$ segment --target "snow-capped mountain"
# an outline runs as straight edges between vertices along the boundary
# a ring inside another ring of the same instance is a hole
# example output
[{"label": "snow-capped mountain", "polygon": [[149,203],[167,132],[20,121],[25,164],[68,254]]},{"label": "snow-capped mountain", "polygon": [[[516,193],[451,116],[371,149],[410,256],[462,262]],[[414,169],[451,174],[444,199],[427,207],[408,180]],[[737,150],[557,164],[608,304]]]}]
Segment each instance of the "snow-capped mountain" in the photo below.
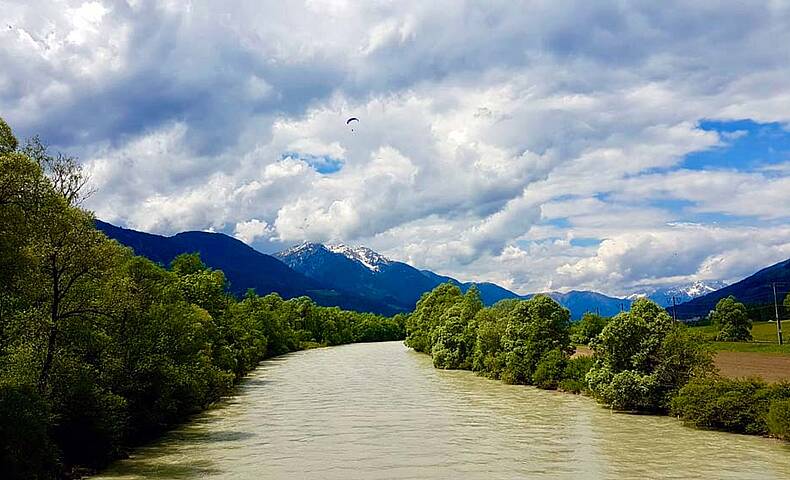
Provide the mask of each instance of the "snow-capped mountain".
[{"label": "snow-capped mountain", "polygon": [[332,252],[341,254],[350,259],[359,263],[372,271],[377,272],[384,266],[389,265],[392,261],[380,254],[366,247],[361,246],[357,247],[352,247],[342,244],[334,244],[326,245],[327,249]]},{"label": "snow-capped mountain", "polygon": [[[456,284],[465,292],[473,283],[463,283],[451,278],[428,271],[421,271],[407,264],[392,260],[366,247],[341,244],[326,245],[315,243],[303,243],[273,255],[294,270],[333,288],[384,300],[394,306],[399,306],[405,311],[411,311],[422,294],[448,281]],[[477,284],[485,304],[492,304],[504,298],[517,298],[517,294],[496,285],[487,283]]]},{"label": "snow-capped mountain", "polygon": [[673,304],[673,297],[674,295],[676,305],[715,291],[727,286],[726,283],[719,281],[697,281],[687,284],[649,290],[644,293],[636,295],[642,296],[646,296],[657,303],[662,306],[668,307]]}]

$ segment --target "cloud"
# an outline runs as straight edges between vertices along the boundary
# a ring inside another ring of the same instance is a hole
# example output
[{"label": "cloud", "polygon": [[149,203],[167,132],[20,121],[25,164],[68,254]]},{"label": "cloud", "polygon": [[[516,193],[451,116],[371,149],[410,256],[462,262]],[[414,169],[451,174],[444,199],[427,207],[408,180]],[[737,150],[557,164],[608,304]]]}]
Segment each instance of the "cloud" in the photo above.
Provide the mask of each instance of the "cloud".
[{"label": "cloud", "polygon": [[248,221],[237,223],[235,227],[234,236],[239,239],[248,244],[252,244],[256,239],[261,237],[270,238],[273,236],[274,232],[273,228],[264,221],[261,221],[257,219],[252,219]]},{"label": "cloud", "polygon": [[[785,45],[790,43],[790,3],[771,1],[710,6],[703,3],[542,2],[491,5],[451,2],[240,1],[230,6],[212,2],[41,1],[4,4],[4,16],[12,28],[0,30],[0,111],[22,137],[38,133],[57,148],[80,156],[99,191],[89,205],[101,219],[160,233],[214,228],[268,251],[303,240],[355,242],[381,250],[389,256],[462,278],[497,281],[522,292],[547,288],[587,288],[620,293],[641,284],[701,278],[731,279],[788,256],[784,226],[790,218],[789,155],[773,151],[753,166],[719,154],[702,171],[686,161],[699,152],[733,152],[748,130],[709,128],[739,119],[790,126],[790,72]],[[351,115],[361,119],[352,132],[344,123]],[[759,149],[786,143],[759,142]]]}]

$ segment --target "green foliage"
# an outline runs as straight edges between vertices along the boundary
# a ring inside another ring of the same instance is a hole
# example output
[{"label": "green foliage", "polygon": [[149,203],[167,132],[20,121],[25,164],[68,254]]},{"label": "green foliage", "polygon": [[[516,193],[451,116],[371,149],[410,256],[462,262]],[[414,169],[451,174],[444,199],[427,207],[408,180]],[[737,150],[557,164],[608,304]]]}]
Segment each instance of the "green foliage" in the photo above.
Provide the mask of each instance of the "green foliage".
[{"label": "green foliage", "polygon": [[461,291],[457,286],[450,283],[446,283],[439,286],[430,292],[423,294],[416,306],[414,311],[407,320],[406,329],[407,334],[405,344],[419,352],[431,353],[433,345],[434,329],[441,325],[441,317],[449,307],[461,301],[462,297]]},{"label": "green foliage", "polygon": [[782,400],[776,400],[771,403],[766,419],[767,426],[769,431],[772,435],[786,440],[790,440],[790,399],[786,399]]},{"label": "green foliage", "polygon": [[538,295],[527,301],[519,303],[509,315],[502,343],[505,353],[505,364],[501,377],[506,383],[517,384],[532,384],[535,369],[542,356],[552,350],[557,349],[565,355],[569,355],[574,350],[570,343],[569,328],[569,312],[549,297],[545,295]]},{"label": "green foliage", "polygon": [[473,357],[472,370],[493,379],[499,379],[504,368],[505,355],[503,351],[502,341],[507,325],[507,320],[511,312],[520,302],[519,300],[507,299],[498,302],[490,308],[484,308],[477,313],[474,322],[477,328]]},{"label": "green foliage", "polygon": [[483,307],[477,289],[472,286],[459,302],[448,308],[440,317],[438,326],[433,329],[431,351],[435,367],[449,369],[470,369],[471,365],[476,338],[476,331],[472,322],[475,316]]},{"label": "green foliage", "polygon": [[[35,137],[20,150],[7,139],[8,127],[0,120],[0,231],[0,371],[0,468],[4,478],[53,478],[83,467],[99,468],[120,455],[131,445],[157,434],[229,393],[233,385],[264,358],[300,349],[304,342],[329,345],[352,342],[403,339],[405,320],[318,306],[308,298],[284,300],[274,293],[261,298],[251,291],[240,302],[228,294],[224,273],[207,268],[196,254],[180,255],[167,271],[103,236],[94,226],[92,215],[77,206],[84,195],[85,177],[74,158],[49,155],[45,146]],[[475,309],[467,304],[463,319],[474,318]]]},{"label": "green foliage", "polygon": [[569,359],[566,364],[561,380],[558,385],[558,389],[574,393],[580,393],[587,390],[586,377],[593,365],[593,357],[585,355]]},{"label": "green foliage", "polygon": [[598,336],[606,325],[608,321],[608,318],[589,312],[583,315],[580,321],[571,326],[571,339],[573,343],[585,345]]},{"label": "green foliage", "polygon": [[558,385],[563,379],[568,361],[566,353],[558,349],[553,349],[543,355],[537,364],[532,379],[534,384],[538,387],[544,389],[556,389]]},{"label": "green foliage", "polygon": [[703,376],[712,369],[712,354],[700,337],[689,334],[685,326],[675,324],[663,308],[646,299],[638,299],[632,306],[631,310],[620,314],[613,318],[591,344],[595,355],[595,362],[587,377],[589,388],[600,401],[616,409],[646,411],[666,411],[675,392],[693,378]]},{"label": "green foliage", "polygon": [[[693,380],[681,389],[673,400],[671,406],[671,412],[688,423],[697,427],[724,430],[732,432],[754,434],[768,434],[771,428],[776,428],[775,435],[786,435],[787,422],[787,403],[790,399],[790,384],[784,383],[770,385],[758,378],[734,379],[708,377]],[[769,429],[769,413],[774,405],[772,421],[772,425]]]},{"label": "green foliage", "polygon": [[721,341],[748,341],[752,339],[751,330],[752,326],[752,322],[743,303],[737,302],[733,295],[720,300],[711,315],[713,325],[715,325],[718,331],[716,340]]},{"label": "green foliage", "polygon": [[13,134],[12,130],[6,122],[0,117],[0,154],[8,153],[12,152],[16,150],[18,146],[18,142]]},{"label": "green foliage", "polygon": [[547,296],[540,295],[528,300],[504,300],[489,308],[483,308],[477,289],[472,287],[464,296],[453,284],[444,284],[423,296],[406,324],[407,346],[431,354],[435,368],[470,369],[491,378],[500,378],[508,383],[532,384],[537,382],[544,388],[555,388],[562,379],[568,357],[572,351],[569,334],[569,312]]}]

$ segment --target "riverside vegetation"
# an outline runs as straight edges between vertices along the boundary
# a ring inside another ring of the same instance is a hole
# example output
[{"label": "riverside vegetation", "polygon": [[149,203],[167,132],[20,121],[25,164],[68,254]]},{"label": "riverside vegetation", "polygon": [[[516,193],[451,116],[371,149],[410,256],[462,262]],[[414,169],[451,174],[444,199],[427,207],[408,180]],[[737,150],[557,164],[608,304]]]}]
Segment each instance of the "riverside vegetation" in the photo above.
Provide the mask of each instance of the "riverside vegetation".
[{"label": "riverside vegetation", "polygon": [[[790,440],[790,383],[769,384],[757,378],[735,379],[720,378],[715,372],[711,348],[705,338],[682,324],[674,322],[665,310],[646,298],[635,301],[630,309],[608,320],[590,313],[575,325],[571,325],[568,311],[546,295],[539,295],[527,300],[504,300],[488,308],[484,307],[474,287],[464,294],[455,285],[445,284],[422,296],[406,324],[406,345],[432,356],[434,367],[446,369],[468,369],[490,378],[510,383],[589,394],[601,403],[617,410],[675,415],[692,426],[743,433],[771,435]],[[713,314],[721,338],[748,338],[742,307],[731,299],[724,299]],[[571,358],[575,349],[572,342],[589,343],[594,355]]]},{"label": "riverside vegetation", "polygon": [[37,138],[20,147],[8,125],[0,119],[0,344],[0,471],[5,479],[28,479],[78,476],[123,455],[128,447],[157,435],[231,392],[233,386],[262,359],[310,346],[403,339],[404,317],[389,318],[319,306],[306,297],[284,300],[274,293],[261,297],[250,291],[242,300],[229,296],[224,273],[207,268],[196,254],[180,255],[167,269],[136,255],[95,229],[93,215],[78,206],[86,193],[86,178],[74,159],[60,155],[52,156]]}]

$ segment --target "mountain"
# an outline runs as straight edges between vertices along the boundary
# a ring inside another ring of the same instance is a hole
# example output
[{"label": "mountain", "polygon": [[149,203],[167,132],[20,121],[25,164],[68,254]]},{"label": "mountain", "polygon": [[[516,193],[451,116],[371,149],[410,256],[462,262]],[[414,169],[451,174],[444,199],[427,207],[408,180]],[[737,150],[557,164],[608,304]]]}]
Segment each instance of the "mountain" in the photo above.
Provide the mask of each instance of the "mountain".
[{"label": "mountain", "polygon": [[95,226],[109,237],[131,248],[138,255],[144,256],[157,263],[168,265],[178,254],[199,252],[203,262],[211,268],[223,270],[229,282],[232,294],[241,295],[251,288],[261,295],[276,292],[286,299],[306,295],[321,305],[334,306],[361,311],[367,311],[389,315],[404,310],[378,298],[364,296],[326,286],[321,282],[295,271],[275,258],[257,251],[236,239],[220,233],[198,232],[185,232],[169,237],[151,234],[122,228],[97,220]]},{"label": "mountain", "polygon": [[[427,270],[421,271],[405,263],[391,260],[376,252],[365,247],[353,247],[342,244],[330,245],[306,242],[275,254],[277,258],[293,269],[315,280],[338,289],[358,292],[364,295],[382,299],[411,312],[422,294],[445,282],[451,282],[458,285],[464,292],[474,284],[460,282],[450,277],[443,276]],[[496,285],[488,283],[476,284],[481,292],[481,298],[485,304],[490,305],[503,298],[518,298],[517,294]]]},{"label": "mountain", "polygon": [[790,259],[788,259],[763,269],[748,277],[738,282],[677,305],[677,316],[681,319],[687,319],[705,316],[711,311],[719,300],[731,295],[741,302],[749,304],[758,304],[773,303],[774,299],[771,284],[778,281],[777,290],[779,303],[787,293],[790,286]]},{"label": "mountain", "polygon": [[726,283],[719,281],[697,281],[687,284],[649,290],[640,296],[645,296],[663,307],[671,307],[673,303],[672,298],[674,295],[676,304],[682,303],[707,294],[711,293],[727,286]]}]

